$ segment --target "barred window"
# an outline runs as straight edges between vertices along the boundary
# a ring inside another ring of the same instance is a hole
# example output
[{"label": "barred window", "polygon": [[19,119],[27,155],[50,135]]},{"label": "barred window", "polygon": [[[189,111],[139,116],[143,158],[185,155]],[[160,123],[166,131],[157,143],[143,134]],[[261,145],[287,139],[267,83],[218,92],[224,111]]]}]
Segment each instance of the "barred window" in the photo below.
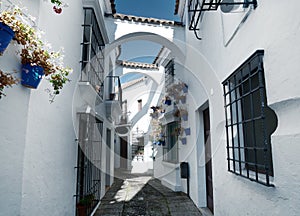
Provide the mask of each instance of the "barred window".
[{"label": "barred window", "polygon": [[177,163],[178,161],[178,129],[179,125],[178,122],[172,122],[166,125],[165,144],[163,148],[163,160],[168,162]]},{"label": "barred window", "polygon": [[[84,210],[87,215],[91,213],[100,200],[101,190],[100,192],[101,184],[101,148],[102,144],[103,122],[93,116],[89,114],[83,113],[79,113],[79,128],[78,147],[77,170],[77,187],[76,202],[78,203],[84,198],[89,196],[93,198],[91,204]],[[76,211],[76,215],[80,214]]]},{"label": "barred window", "polygon": [[95,88],[98,91],[101,87],[104,77],[104,56],[102,51],[105,45],[103,37],[95,14],[93,8],[84,8],[84,13],[83,36],[83,40],[81,44],[82,46],[82,56],[81,67],[82,65],[81,81],[90,82]]},{"label": "barred window", "polygon": [[277,119],[275,113],[267,106],[267,102],[263,64],[263,50],[258,50],[248,59],[231,75],[223,82],[224,98],[226,123],[227,151],[228,171],[232,172],[257,182],[269,186],[271,185],[269,176],[273,176],[273,170],[271,146],[271,135],[277,127]]},{"label": "barred window", "polygon": [[165,67],[165,88],[169,87],[170,85],[174,83],[174,75],[175,77],[174,68],[174,61],[173,59],[168,62],[168,63]]}]

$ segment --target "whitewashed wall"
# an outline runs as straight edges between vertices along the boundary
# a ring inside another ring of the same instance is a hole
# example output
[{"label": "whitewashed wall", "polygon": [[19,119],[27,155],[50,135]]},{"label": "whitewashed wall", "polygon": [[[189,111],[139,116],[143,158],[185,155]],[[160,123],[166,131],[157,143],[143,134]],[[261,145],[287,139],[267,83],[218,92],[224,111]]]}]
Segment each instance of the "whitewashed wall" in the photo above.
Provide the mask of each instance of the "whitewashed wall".
[{"label": "whitewashed wall", "polygon": [[[295,188],[299,188],[300,176],[299,177],[300,166],[297,155],[300,153],[299,142],[299,103],[300,88],[298,87],[299,77],[298,70],[300,66],[298,60],[300,49],[298,45],[300,43],[299,16],[297,9],[300,3],[293,1],[291,5],[281,1],[272,2],[264,0],[259,0],[257,9],[249,12],[249,15],[245,22],[241,24],[236,34],[233,34],[246,12],[232,18],[220,12],[205,12],[201,25],[200,35],[203,39],[200,41],[196,40],[193,32],[186,32],[187,46],[186,66],[190,68],[200,80],[204,81],[204,87],[208,93],[209,99],[212,132],[214,195],[215,215],[299,215],[297,204],[300,200],[299,194]],[[272,136],[272,150],[274,169],[274,188],[269,188],[234,175],[227,172],[227,167],[224,128],[224,117],[222,87],[221,82],[227,77],[257,49],[265,49],[264,64],[268,103],[275,111],[278,118],[278,128]],[[214,79],[207,79],[208,71],[198,61],[194,54],[198,52],[202,53],[214,70]],[[197,196],[192,194],[192,198],[199,207],[204,207],[205,203],[197,202]],[[196,180],[190,188],[197,188]],[[193,96],[197,93],[191,91]],[[198,182],[199,186],[204,183]]]},{"label": "whitewashed wall", "polygon": [[[0,193],[6,195],[1,197],[1,215],[73,215],[75,208],[74,198],[76,177],[74,167],[76,163],[76,153],[77,149],[72,120],[72,101],[75,82],[79,74],[80,44],[81,40],[82,8],[81,3],[66,2],[71,3],[69,7],[64,9],[61,15],[56,15],[52,9],[53,5],[45,1],[22,1],[23,5],[28,8],[29,13],[37,17],[37,26],[45,32],[45,37],[52,45],[55,50],[64,45],[65,51],[65,64],[73,68],[75,72],[69,77],[74,81],[67,84],[53,104],[49,103],[48,94],[44,91],[50,85],[44,78],[37,90],[30,90],[20,85],[7,91],[7,97],[0,101],[1,105],[1,144],[5,150],[1,152],[1,173],[2,173]],[[1,70],[3,64],[8,71],[16,68],[19,72],[20,62],[13,50],[12,45],[1,59]],[[72,36],[72,40],[67,39]]]}]

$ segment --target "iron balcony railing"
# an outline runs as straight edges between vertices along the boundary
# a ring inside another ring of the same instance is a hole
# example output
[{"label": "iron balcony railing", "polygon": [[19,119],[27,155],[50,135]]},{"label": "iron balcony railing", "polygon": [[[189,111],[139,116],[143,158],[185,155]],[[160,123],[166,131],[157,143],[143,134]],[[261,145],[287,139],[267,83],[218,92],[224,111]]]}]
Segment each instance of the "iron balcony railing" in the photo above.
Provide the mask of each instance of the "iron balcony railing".
[{"label": "iron balcony railing", "polygon": [[194,31],[197,38],[201,39],[198,35],[196,31],[200,30],[199,23],[203,12],[208,11],[216,11],[220,5],[243,5],[244,8],[246,8],[250,5],[253,5],[254,8],[258,7],[257,6],[257,0],[239,0],[231,2],[230,1],[216,0],[189,0],[188,6],[189,20],[189,30],[190,30]]}]

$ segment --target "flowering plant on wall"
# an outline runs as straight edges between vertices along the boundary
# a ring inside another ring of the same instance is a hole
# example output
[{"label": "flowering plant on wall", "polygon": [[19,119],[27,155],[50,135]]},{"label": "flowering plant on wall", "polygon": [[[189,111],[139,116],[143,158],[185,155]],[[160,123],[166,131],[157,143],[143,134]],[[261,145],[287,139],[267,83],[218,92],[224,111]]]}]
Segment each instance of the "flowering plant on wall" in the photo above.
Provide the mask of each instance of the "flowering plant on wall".
[{"label": "flowering plant on wall", "polygon": [[23,12],[22,12],[21,8],[17,7],[13,7],[13,8],[3,11],[0,15],[0,22],[1,22],[8,26],[13,30],[14,34],[14,38],[17,42],[19,44],[26,45],[24,44],[33,43],[37,40],[35,32],[35,29],[28,25],[24,20],[29,19],[33,19],[31,16],[25,17]]},{"label": "flowering plant on wall", "polygon": [[67,5],[67,4],[60,0],[51,0],[51,4],[52,3],[54,4],[53,9],[55,12],[55,13],[60,14],[62,11],[62,7],[66,7]]},{"label": "flowering plant on wall", "polygon": [[7,87],[11,87],[13,85],[18,83],[18,80],[10,74],[6,73],[4,73],[4,72],[0,70],[0,98],[1,100],[2,96],[6,96],[3,92],[4,88]]},{"label": "flowering plant on wall", "polygon": [[[51,49],[51,45],[47,43],[42,40],[42,32],[38,29],[32,27],[27,23],[33,22],[34,19],[28,15],[25,16],[23,11],[19,7],[14,7],[4,11],[0,15],[0,21],[11,27],[15,34],[15,39],[17,43],[23,45],[20,53],[22,66],[22,75],[21,84],[25,86],[33,88],[37,88],[39,81],[44,74],[54,90],[48,90],[50,97],[50,101],[54,102],[52,101],[58,93],[59,94],[65,83],[69,82],[68,76],[72,70],[68,67],[64,67],[63,60],[62,50],[56,52]],[[29,85],[26,82],[32,78],[39,79],[38,82],[33,85]],[[40,67],[32,72],[28,72],[30,67]],[[33,73],[32,77],[28,76]]]},{"label": "flowering plant on wall", "polygon": [[[62,50],[57,52],[51,51],[45,44],[41,42],[34,43],[25,45],[21,52],[21,61],[23,65],[27,64],[34,65],[38,65],[44,69],[44,73],[48,81],[52,84],[53,91],[49,91],[50,97],[50,101],[52,102],[56,95],[59,94],[64,85],[71,80],[68,79],[68,75],[72,72],[72,69],[68,67],[64,67],[63,63],[63,59]],[[50,45],[47,46],[50,47]]]}]

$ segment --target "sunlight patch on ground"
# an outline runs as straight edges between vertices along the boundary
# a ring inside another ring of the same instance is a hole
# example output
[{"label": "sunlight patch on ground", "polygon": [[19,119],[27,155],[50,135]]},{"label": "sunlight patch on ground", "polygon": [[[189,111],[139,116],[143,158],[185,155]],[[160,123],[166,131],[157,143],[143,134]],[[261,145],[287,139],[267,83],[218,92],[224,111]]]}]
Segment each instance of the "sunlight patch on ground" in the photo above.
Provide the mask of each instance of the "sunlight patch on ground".
[{"label": "sunlight patch on ground", "polygon": [[124,182],[121,188],[116,194],[114,198],[117,202],[128,201],[129,201],[135,197],[143,188],[151,178],[150,176],[142,176],[144,177],[139,177],[127,179]]}]

